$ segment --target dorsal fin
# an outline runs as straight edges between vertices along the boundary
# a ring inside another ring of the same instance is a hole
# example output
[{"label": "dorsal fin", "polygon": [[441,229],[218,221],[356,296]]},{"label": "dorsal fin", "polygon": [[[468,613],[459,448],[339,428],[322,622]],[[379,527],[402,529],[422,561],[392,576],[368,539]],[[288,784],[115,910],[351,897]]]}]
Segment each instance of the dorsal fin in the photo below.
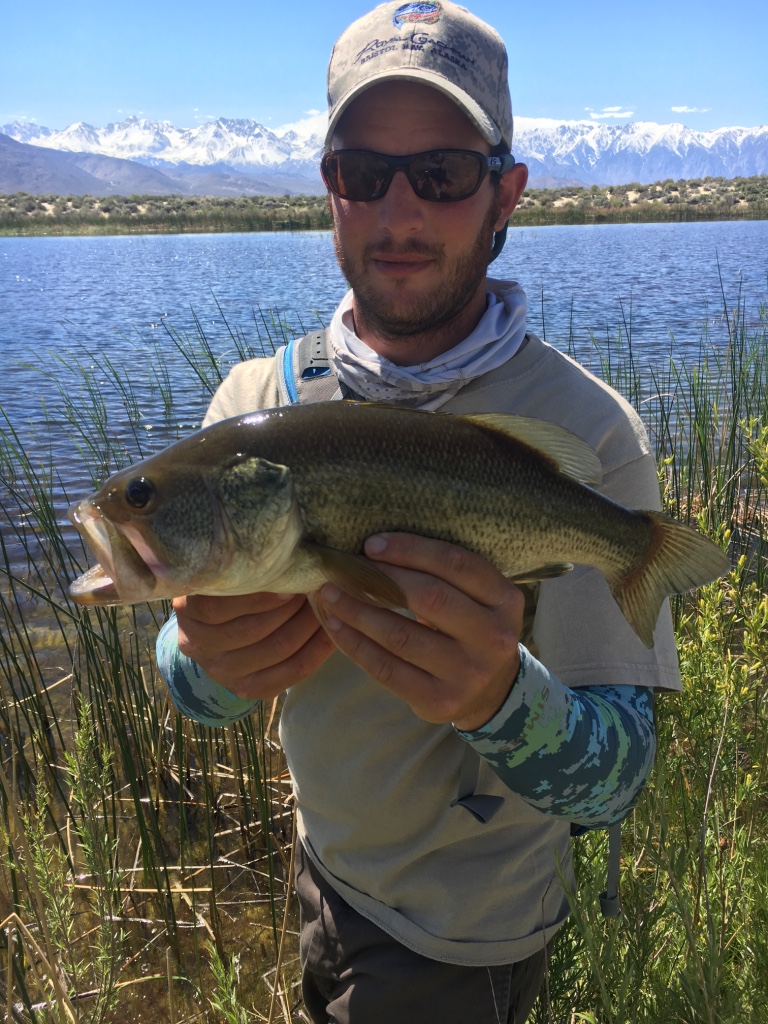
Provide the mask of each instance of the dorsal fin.
[{"label": "dorsal fin", "polygon": [[579,437],[559,425],[543,420],[506,414],[469,414],[463,418],[485,428],[499,432],[516,441],[521,442],[546,456],[553,461],[560,472],[584,484],[599,484],[602,480],[602,467],[599,459],[591,447]]}]

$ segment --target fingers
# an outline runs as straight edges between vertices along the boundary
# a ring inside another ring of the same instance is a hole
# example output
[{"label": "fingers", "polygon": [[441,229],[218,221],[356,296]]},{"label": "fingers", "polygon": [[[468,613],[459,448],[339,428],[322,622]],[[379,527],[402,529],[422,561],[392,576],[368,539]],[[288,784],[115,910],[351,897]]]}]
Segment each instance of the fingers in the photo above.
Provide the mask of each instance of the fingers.
[{"label": "fingers", "polygon": [[[322,598],[327,610],[326,626],[337,647],[372,677],[411,706],[418,716],[431,722],[451,721],[451,707],[443,701],[438,678],[407,660],[407,655],[413,653],[413,645],[406,626],[409,620],[399,614],[365,605],[341,594],[332,585],[323,589]],[[428,627],[415,624],[420,630],[429,631]]]},{"label": "fingers", "polygon": [[235,619],[247,614],[270,610],[284,604],[297,596],[290,594],[278,594],[263,592],[232,596],[190,595],[174,599],[172,603],[175,611],[189,616],[200,622],[216,625]]},{"label": "fingers", "polygon": [[376,680],[410,705],[416,715],[430,722],[453,722],[461,728],[477,728],[492,717],[507,697],[519,668],[518,625],[506,617],[501,621],[495,612],[475,615],[477,626],[469,640],[451,636],[397,613],[358,602],[329,584],[320,593],[326,612],[326,627],[339,648]]},{"label": "fingers", "polygon": [[483,558],[453,545],[408,534],[385,534],[368,539],[365,553],[400,586],[417,620],[358,601],[330,584],[319,592],[326,628],[339,648],[379,682],[411,705],[416,714],[431,722],[452,722],[461,728],[476,728],[491,719],[508,695],[519,668],[518,642],[522,625],[524,599],[521,591]]},{"label": "fingers", "polygon": [[[201,658],[249,648],[272,634],[296,615],[305,603],[305,595],[289,595],[289,600],[278,603],[264,599],[273,595],[248,595],[255,600],[249,601],[242,597],[232,598],[205,598],[202,605],[197,603],[182,605],[174,601],[179,629],[179,645],[183,653],[202,664]],[[226,602],[226,606],[217,607],[216,601]],[[206,618],[197,618],[200,613]]]},{"label": "fingers", "polygon": [[[519,627],[513,615],[491,613],[455,591],[447,595],[438,615],[431,616],[429,623],[414,620],[398,613],[360,602],[331,585],[326,585],[320,593],[328,618],[327,627],[338,644],[341,624],[345,624],[372,641],[380,650],[394,657],[371,675],[387,684],[393,682],[391,664],[402,663],[446,681],[458,676],[467,687],[482,682],[493,664],[507,661],[516,657]],[[420,580],[413,586],[406,584],[409,602],[417,611],[420,601],[412,596],[422,585],[431,591],[435,585]],[[357,642],[361,652],[369,650],[358,638]]]},{"label": "fingers", "polygon": [[384,569],[385,564],[417,570],[435,576],[461,591],[476,602],[491,606],[502,603],[508,599],[511,585],[499,571],[484,558],[456,545],[411,534],[400,533],[376,534],[366,541],[364,554]]},{"label": "fingers", "polygon": [[291,656],[271,666],[232,679],[226,687],[243,699],[271,699],[290,687],[306,679],[324,663],[336,649],[332,640],[314,619],[314,630],[304,644],[297,649]]},{"label": "fingers", "polygon": [[408,607],[418,618],[450,636],[469,642],[480,631],[497,650],[503,650],[509,641],[510,627],[520,622],[524,604],[522,592],[483,558],[455,545],[406,534],[391,534],[371,538],[366,545],[366,554],[377,560],[379,567],[395,580],[408,598]]},{"label": "fingers", "polygon": [[[257,594],[234,598],[179,599],[173,603],[177,613],[179,650],[200,665],[209,676],[239,696],[252,699],[266,699],[276,695],[313,672],[334,650],[333,643],[321,628],[304,595],[292,595],[286,600],[276,595]],[[196,619],[198,614],[210,621]]]}]

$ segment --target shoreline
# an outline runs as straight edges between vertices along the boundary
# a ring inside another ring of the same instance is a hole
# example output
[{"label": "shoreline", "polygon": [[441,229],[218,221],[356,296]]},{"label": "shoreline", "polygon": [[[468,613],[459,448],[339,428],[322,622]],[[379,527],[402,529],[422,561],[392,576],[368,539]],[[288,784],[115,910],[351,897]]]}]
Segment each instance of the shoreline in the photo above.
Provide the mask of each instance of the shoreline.
[{"label": "shoreline", "polygon": [[[228,233],[330,230],[332,224],[324,196],[263,196],[251,197],[149,196],[109,197],[14,194],[0,195],[0,237],[73,236]],[[552,189],[527,189],[511,219],[509,227],[637,223],[675,223],[734,220],[768,220],[768,174],[749,178],[710,178],[659,182],[645,186],[635,183],[623,186],[564,187]]]}]

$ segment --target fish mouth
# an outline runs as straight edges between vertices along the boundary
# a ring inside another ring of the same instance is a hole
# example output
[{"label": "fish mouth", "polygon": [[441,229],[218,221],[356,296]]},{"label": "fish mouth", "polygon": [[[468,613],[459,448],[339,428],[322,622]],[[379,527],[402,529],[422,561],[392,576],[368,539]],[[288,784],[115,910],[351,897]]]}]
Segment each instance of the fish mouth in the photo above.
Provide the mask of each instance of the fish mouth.
[{"label": "fish mouth", "polygon": [[72,505],[68,511],[68,517],[98,559],[98,563],[72,582],[68,589],[69,595],[76,603],[87,606],[105,606],[127,604],[156,599],[157,577],[128,538],[87,499]]}]

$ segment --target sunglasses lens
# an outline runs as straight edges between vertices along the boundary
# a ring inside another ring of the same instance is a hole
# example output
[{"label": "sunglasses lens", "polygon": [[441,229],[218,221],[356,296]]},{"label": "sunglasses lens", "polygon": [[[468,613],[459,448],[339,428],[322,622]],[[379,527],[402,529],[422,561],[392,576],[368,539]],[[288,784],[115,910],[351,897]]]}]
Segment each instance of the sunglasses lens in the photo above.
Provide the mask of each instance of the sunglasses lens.
[{"label": "sunglasses lens", "polygon": [[371,201],[382,197],[389,183],[390,175],[388,163],[385,157],[374,153],[362,151],[343,151],[329,154],[323,159],[322,166],[329,187],[339,196],[354,201]]},{"label": "sunglasses lens", "polygon": [[467,197],[475,192],[480,183],[483,170],[483,165],[479,155],[471,152],[434,151],[414,158],[410,166],[410,178],[416,192],[421,198],[433,201],[456,201]]},{"label": "sunglasses lens", "polygon": [[396,169],[405,170],[412,186],[420,198],[437,202],[457,201],[468,197],[477,191],[487,166],[481,154],[470,151],[439,150],[418,154],[408,158],[390,157],[372,152],[359,150],[343,150],[325,154],[321,164],[324,178],[329,188],[340,197],[354,201],[372,201],[380,198],[386,193]]}]

